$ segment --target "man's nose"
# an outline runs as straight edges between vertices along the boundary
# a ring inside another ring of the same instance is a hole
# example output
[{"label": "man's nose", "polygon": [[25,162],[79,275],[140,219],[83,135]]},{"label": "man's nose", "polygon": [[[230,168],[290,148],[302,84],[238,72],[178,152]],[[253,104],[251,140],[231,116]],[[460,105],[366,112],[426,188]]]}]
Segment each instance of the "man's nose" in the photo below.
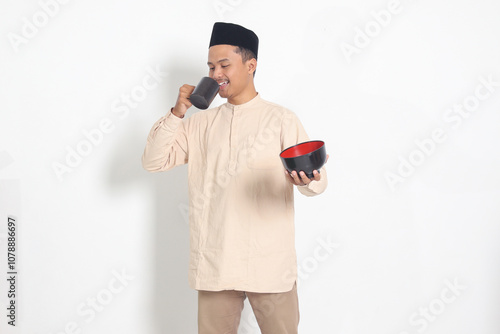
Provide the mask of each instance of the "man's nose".
[{"label": "man's nose", "polygon": [[212,74],[212,78],[216,80],[222,78],[221,68],[219,67],[215,67],[215,68]]}]

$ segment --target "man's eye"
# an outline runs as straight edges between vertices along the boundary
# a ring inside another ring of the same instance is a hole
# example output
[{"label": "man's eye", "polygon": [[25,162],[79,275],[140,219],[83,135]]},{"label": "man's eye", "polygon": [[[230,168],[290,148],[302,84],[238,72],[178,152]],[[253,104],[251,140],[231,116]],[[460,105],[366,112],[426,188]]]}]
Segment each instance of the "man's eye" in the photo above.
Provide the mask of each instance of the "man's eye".
[{"label": "man's eye", "polygon": [[222,65],[224,66],[220,66],[223,68],[227,68],[229,65]]},{"label": "man's eye", "polygon": [[210,67],[212,68],[209,68],[210,71],[212,71],[216,68]]}]

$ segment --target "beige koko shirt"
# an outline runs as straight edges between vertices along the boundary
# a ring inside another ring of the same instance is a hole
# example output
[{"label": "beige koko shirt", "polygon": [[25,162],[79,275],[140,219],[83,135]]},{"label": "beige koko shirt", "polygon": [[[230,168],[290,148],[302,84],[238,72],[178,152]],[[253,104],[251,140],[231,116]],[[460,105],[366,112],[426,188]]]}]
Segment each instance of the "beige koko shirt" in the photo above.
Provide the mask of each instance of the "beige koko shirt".
[{"label": "beige koko shirt", "polygon": [[[297,277],[297,266],[295,246],[293,185],[287,181],[279,154],[283,149],[309,139],[296,115],[287,109],[263,100],[258,94],[253,100],[241,105],[224,104],[216,108],[198,112],[190,117],[181,119],[170,112],[155,123],[149,134],[142,160],[145,169],[152,172],[165,171],[188,162],[190,241],[189,286],[194,289],[215,291],[232,289],[253,292],[281,292],[290,291]],[[307,186],[298,187],[299,191],[306,196],[312,196],[323,192],[327,185],[326,170],[321,168],[321,181],[313,181]]]}]

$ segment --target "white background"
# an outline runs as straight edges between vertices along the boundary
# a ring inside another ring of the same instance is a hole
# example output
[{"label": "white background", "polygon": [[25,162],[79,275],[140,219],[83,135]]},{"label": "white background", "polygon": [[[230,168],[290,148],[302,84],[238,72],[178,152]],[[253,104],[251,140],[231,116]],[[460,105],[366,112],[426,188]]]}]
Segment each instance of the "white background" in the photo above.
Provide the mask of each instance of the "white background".
[{"label": "white background", "polygon": [[[188,287],[187,167],[183,166],[166,173],[150,174],[142,169],[140,160],[149,129],[175,102],[178,89],[184,83],[195,85],[207,72],[208,41],[214,21],[236,22],[255,31],[261,37],[256,86],[262,97],[296,111],[311,138],[325,140],[330,159],[328,163],[329,187],[324,194],[309,199],[296,192],[296,242],[301,276],[299,290],[301,333],[377,334],[450,333],[498,334],[500,330],[500,242],[500,158],[498,148],[500,141],[500,38],[499,3],[493,0],[459,1],[273,1],[230,0],[212,1],[106,0],[68,1],[48,6],[51,16],[44,14],[42,2],[0,0],[0,197],[1,333],[45,334],[66,333],[183,333],[196,333],[197,293]],[[17,327],[7,326],[6,243],[6,215],[16,215],[19,225]],[[85,134],[107,119],[112,126],[71,169],[58,177],[53,164],[66,164],[67,153],[87,141]],[[159,68],[166,76],[125,114],[122,95],[138,92],[149,70]],[[247,302],[239,333],[259,333]],[[326,240],[336,244],[335,252],[320,260],[314,253]],[[472,111],[459,116],[448,109],[466,103]],[[434,131],[441,131],[440,143],[429,144]],[[489,79],[496,83],[488,90],[481,82]],[[121,283],[114,277],[123,271],[127,278]],[[357,51],[349,55],[341,50],[349,46]],[[399,177],[391,186],[386,175]],[[415,142],[428,143],[422,150]],[[483,100],[474,97],[479,88]],[[89,303],[97,299],[95,312]],[[390,17],[380,14],[389,8]],[[26,28],[35,22],[37,30]]]}]

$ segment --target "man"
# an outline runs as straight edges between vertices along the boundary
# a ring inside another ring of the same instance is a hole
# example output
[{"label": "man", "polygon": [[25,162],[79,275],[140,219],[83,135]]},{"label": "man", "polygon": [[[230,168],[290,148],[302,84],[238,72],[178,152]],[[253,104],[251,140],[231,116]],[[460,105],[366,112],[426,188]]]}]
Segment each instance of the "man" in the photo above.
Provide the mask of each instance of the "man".
[{"label": "man", "polygon": [[219,95],[228,102],[220,106],[185,117],[186,112],[192,105],[189,98],[195,87],[188,85],[181,86],[176,104],[167,114],[155,123],[149,134],[142,160],[144,169],[153,172],[165,171],[188,162],[190,233],[190,250],[189,283],[191,288],[198,290],[198,326],[200,334],[237,333],[244,300],[247,296],[263,334],[297,333],[299,314],[296,282],[297,276],[294,230],[293,185],[305,196],[314,196],[324,191],[327,185],[326,170],[314,171],[314,178],[310,179],[302,172],[293,171],[291,175],[282,167],[279,153],[286,148],[309,139],[297,117],[291,111],[262,99],[254,87],[254,76],[257,65],[258,38],[254,32],[238,25],[218,22],[214,25],[210,42],[208,59],[209,75],[220,84]]}]

